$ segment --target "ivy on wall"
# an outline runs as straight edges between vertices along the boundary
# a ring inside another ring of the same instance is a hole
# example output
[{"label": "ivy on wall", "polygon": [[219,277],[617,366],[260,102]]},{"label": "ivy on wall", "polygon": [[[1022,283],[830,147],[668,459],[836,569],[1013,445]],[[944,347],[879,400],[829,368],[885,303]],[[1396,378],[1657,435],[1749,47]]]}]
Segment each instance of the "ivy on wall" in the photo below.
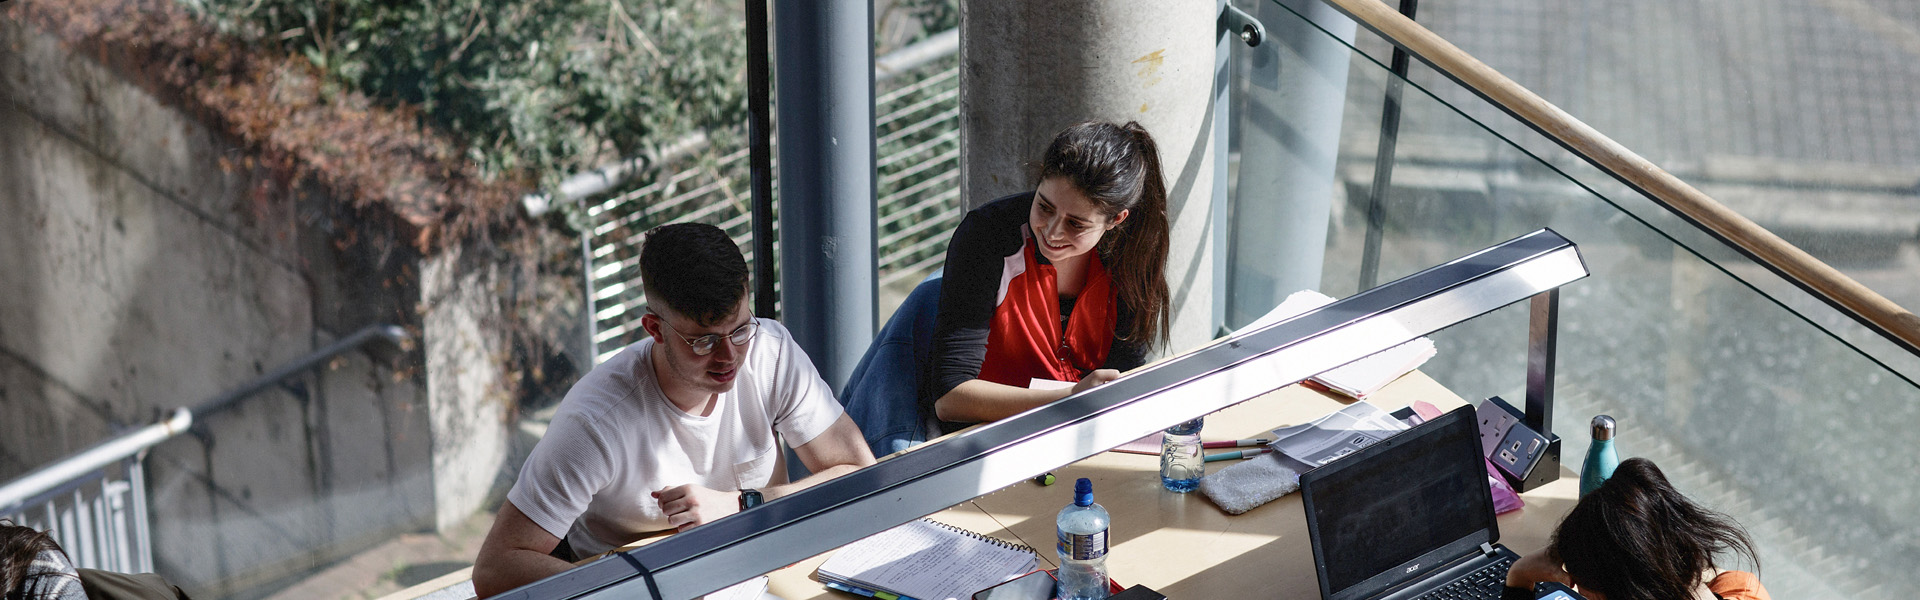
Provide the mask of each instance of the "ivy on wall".
[{"label": "ivy on wall", "polygon": [[455,137],[488,178],[526,176],[549,185],[564,175],[649,150],[697,130],[732,126],[745,121],[745,23],[734,3],[686,0],[180,0],[223,29],[259,44],[275,44],[322,69],[331,88],[363,93],[379,102],[416,107],[426,123]]}]

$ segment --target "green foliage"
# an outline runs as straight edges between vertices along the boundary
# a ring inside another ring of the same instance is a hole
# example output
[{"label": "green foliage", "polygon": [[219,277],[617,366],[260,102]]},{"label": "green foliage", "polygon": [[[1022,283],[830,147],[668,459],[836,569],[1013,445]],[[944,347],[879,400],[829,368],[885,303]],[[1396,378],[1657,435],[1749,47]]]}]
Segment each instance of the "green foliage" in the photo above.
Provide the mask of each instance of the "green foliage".
[{"label": "green foliage", "polygon": [[926,33],[935,33],[958,28],[960,23],[958,0],[897,0],[895,7],[906,11],[916,19]]},{"label": "green foliage", "polygon": [[709,0],[185,0],[222,28],[308,58],[332,77],[332,83],[384,101],[416,105],[427,122],[462,139],[488,176],[530,174],[549,184],[565,175],[666,144],[694,130],[734,126],[746,116],[744,19]]}]

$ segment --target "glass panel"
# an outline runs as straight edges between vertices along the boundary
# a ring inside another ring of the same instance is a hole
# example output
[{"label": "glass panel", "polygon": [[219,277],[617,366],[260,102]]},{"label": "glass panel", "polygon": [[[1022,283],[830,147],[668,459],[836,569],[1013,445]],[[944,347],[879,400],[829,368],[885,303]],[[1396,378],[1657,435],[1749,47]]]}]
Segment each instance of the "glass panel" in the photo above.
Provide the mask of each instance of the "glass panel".
[{"label": "glass panel", "polygon": [[[1361,290],[1370,234],[1378,235],[1376,282],[1390,281],[1438,262],[1545,226],[1576,242],[1593,276],[1563,289],[1554,429],[1567,440],[1562,463],[1576,471],[1589,441],[1585,422],[1598,413],[1619,418],[1621,454],[1653,458],[1688,495],[1737,518],[1755,536],[1766,584],[1778,598],[1895,598],[1920,593],[1920,574],[1898,567],[1920,560],[1920,518],[1910,508],[1920,504],[1920,445],[1904,429],[1920,412],[1914,357],[1644,198],[1416,60],[1406,80],[1389,71],[1391,46],[1362,27],[1338,60],[1314,53],[1339,37],[1308,24],[1290,1],[1247,4],[1271,32],[1309,31],[1309,41],[1275,39],[1277,59],[1263,62],[1245,48],[1236,48],[1233,207],[1236,215],[1259,214],[1278,198],[1299,213],[1279,218],[1327,219],[1328,234],[1319,268],[1320,291],[1340,298]],[[1524,398],[1527,308],[1517,305],[1432,335],[1441,352],[1423,369],[1465,397]],[[1343,66],[1337,159],[1292,185],[1331,184],[1325,198],[1290,199],[1250,177],[1311,154],[1287,134],[1317,127],[1300,96]],[[1630,133],[1683,142],[1699,132],[1642,109],[1694,94],[1681,77],[1606,90],[1619,101],[1591,101]],[[1532,46],[1504,47],[1508,20],[1531,26],[1556,19],[1597,32],[1604,29],[1554,7],[1481,18],[1467,8],[1444,7],[1455,43],[1471,49],[1476,42],[1523,61]],[[1873,252],[1810,249],[1873,285],[1911,286],[1913,231]],[[1879,209],[1835,201],[1805,215],[1806,230],[1787,238],[1868,244],[1848,228],[1872,222]],[[1230,303],[1263,302],[1275,294],[1247,281],[1284,280],[1293,273],[1250,275],[1274,254],[1229,254]],[[1649,157],[1710,173],[1716,168],[1685,159],[1712,153],[1683,144],[1657,147]],[[1398,127],[1383,135],[1384,102],[1396,82],[1400,88]],[[1753,192],[1752,198],[1802,198],[1807,190],[1784,183]],[[1764,225],[1792,211],[1729,202]],[[1626,46],[1615,51],[1641,61],[1675,64],[1674,56]],[[1747,188],[1702,186],[1711,195],[1745,195]],[[1370,230],[1367,212],[1378,195],[1380,226]],[[1523,72],[1553,81],[1567,76],[1549,69]],[[1376,194],[1376,177],[1388,168],[1391,182]],[[1823,199],[1844,185],[1814,186]],[[1383,140],[1393,145],[1385,163],[1378,160]],[[1841,135],[1821,128],[1823,144]],[[1682,64],[1686,72],[1707,70],[1703,64]],[[1235,250],[1260,249],[1235,238]],[[1821,86],[1800,80],[1788,90]]]}]

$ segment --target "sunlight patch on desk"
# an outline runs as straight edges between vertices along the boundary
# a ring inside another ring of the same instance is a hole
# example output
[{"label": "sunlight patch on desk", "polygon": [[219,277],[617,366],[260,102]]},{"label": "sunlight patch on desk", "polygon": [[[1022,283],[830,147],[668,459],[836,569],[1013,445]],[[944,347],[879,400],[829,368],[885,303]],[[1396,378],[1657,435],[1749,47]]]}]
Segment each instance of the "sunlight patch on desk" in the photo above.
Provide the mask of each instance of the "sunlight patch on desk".
[{"label": "sunlight patch on desk", "polygon": [[1111,572],[1118,573],[1123,565],[1127,571],[1154,571],[1156,563],[1165,561],[1167,556],[1206,557],[1207,561],[1218,562],[1257,550],[1277,540],[1278,536],[1267,534],[1224,532],[1167,527],[1145,533],[1112,547],[1108,559]]}]

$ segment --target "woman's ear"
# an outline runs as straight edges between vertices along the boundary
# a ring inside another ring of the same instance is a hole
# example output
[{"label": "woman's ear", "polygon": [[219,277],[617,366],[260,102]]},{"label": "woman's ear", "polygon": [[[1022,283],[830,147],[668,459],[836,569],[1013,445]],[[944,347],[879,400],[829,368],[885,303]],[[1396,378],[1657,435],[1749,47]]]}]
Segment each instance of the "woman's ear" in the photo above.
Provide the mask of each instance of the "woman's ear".
[{"label": "woman's ear", "polygon": [[1108,227],[1109,230],[1119,226],[1130,216],[1130,209],[1124,209],[1118,213]]}]

